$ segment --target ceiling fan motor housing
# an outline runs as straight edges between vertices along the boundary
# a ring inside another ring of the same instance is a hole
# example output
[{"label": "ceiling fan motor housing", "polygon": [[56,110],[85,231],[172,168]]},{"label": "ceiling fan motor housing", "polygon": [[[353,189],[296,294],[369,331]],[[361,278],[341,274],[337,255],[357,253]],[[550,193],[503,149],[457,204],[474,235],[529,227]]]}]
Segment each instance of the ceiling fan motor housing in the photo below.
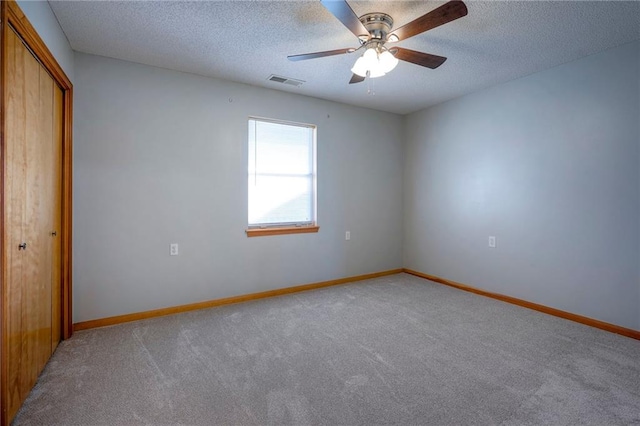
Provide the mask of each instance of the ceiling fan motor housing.
[{"label": "ceiling fan motor housing", "polygon": [[385,13],[375,12],[362,15],[359,19],[369,33],[369,35],[364,35],[364,40],[360,37],[361,41],[366,42],[369,37],[373,40],[386,41],[387,39],[387,35],[393,27],[393,18]]}]

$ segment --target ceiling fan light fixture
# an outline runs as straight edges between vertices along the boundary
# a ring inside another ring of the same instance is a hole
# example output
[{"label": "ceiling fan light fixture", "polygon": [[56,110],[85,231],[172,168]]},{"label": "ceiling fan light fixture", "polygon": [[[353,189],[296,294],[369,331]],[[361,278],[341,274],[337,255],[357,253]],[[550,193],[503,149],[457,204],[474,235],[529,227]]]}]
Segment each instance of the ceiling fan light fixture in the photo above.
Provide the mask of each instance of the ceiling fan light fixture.
[{"label": "ceiling fan light fixture", "polygon": [[378,59],[376,50],[372,48],[368,48],[362,56],[358,58],[351,71],[356,74],[362,77],[367,77],[367,73],[373,70],[377,67]]},{"label": "ceiling fan light fixture", "polygon": [[394,69],[397,65],[399,61],[396,57],[387,50],[384,50],[379,56],[379,66],[381,70],[385,73],[387,73]]},{"label": "ceiling fan light fixture", "polygon": [[386,49],[379,54],[379,47],[369,47],[365,52],[356,62],[351,70],[355,74],[364,77],[375,78],[383,76],[387,73],[395,68],[399,60]]},{"label": "ceiling fan light fixture", "polygon": [[367,68],[365,64],[365,61],[363,57],[359,57],[354,65],[351,70],[354,74],[358,75],[361,77],[366,77],[367,72]]},{"label": "ceiling fan light fixture", "polygon": [[375,68],[377,66],[378,58],[378,54],[375,48],[367,48],[365,52],[362,57],[364,61],[364,65],[369,69]]}]

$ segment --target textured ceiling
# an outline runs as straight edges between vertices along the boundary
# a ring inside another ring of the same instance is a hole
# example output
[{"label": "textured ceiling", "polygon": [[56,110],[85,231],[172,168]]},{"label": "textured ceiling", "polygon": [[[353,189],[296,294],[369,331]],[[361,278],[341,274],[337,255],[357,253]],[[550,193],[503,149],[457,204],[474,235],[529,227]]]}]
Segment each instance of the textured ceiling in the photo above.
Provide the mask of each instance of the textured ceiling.
[{"label": "textured ceiling", "polygon": [[[640,38],[640,2],[534,1],[466,1],[469,15],[399,43],[403,47],[449,57],[442,66],[434,70],[403,62],[387,76],[349,86],[350,69],[357,58],[356,53],[297,62],[287,61],[287,55],[359,46],[357,39],[317,1],[218,1],[214,2],[154,1],[49,1],[74,50],[321,98],[401,114],[412,112],[464,94],[552,67]],[[432,10],[444,2],[420,1],[351,1],[351,6],[358,16],[370,12],[390,13],[398,27]],[[266,80],[272,74],[306,81],[301,87],[293,87]]]}]

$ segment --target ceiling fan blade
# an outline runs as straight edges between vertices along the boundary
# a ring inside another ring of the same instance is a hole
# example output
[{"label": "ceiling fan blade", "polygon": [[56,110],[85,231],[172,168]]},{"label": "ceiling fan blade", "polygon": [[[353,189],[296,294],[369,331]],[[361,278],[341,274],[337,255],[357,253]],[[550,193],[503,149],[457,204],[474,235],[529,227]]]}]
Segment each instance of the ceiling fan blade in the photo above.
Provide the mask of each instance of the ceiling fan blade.
[{"label": "ceiling fan blade", "polygon": [[389,36],[392,40],[397,38],[397,41],[403,40],[437,27],[467,15],[468,11],[464,2],[455,0],[447,3],[405,25],[394,30]]},{"label": "ceiling fan blade", "polygon": [[321,0],[322,5],[328,10],[346,27],[356,36],[369,35],[368,31],[364,26],[346,1],[342,0]]},{"label": "ceiling fan blade", "polygon": [[389,50],[397,59],[413,63],[415,64],[433,69],[437,68],[445,62],[447,58],[435,55],[398,47],[395,47]]},{"label": "ceiling fan blade", "polygon": [[356,50],[352,48],[345,49],[340,49],[310,53],[286,56],[291,61],[296,61],[305,60],[323,57],[344,54],[352,52]]},{"label": "ceiling fan blade", "polygon": [[365,77],[362,77],[356,74],[353,74],[351,79],[349,82],[349,84],[352,84],[361,82],[365,80]]}]

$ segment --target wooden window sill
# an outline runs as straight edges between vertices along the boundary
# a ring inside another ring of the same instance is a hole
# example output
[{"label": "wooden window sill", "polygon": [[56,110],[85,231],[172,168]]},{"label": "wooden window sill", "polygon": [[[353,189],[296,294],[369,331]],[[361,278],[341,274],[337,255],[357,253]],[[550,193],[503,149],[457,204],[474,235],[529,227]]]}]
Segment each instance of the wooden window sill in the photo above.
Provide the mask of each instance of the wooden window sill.
[{"label": "wooden window sill", "polygon": [[246,230],[247,237],[269,236],[272,235],[296,234],[305,233],[317,233],[319,230],[319,226],[313,225],[315,226],[291,227],[283,227],[261,228],[251,228]]}]

